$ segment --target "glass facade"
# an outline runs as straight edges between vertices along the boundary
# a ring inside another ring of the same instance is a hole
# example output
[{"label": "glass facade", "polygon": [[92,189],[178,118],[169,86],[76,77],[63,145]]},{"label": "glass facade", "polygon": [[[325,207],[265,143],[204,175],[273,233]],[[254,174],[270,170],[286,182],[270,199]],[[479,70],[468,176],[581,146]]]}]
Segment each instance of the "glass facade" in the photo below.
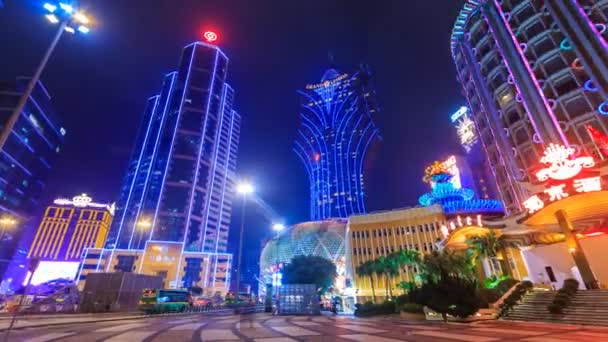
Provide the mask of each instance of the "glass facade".
[{"label": "glass facade", "polygon": [[379,133],[371,118],[377,112],[377,108],[371,72],[366,66],[362,66],[352,74],[340,73],[334,69],[326,70],[319,84],[311,84],[299,91],[301,98],[301,127],[296,138],[294,150],[306,169],[310,184],[310,194],[311,220],[318,220],[330,218],[343,218],[356,213],[362,213],[366,211],[364,200],[365,196],[363,170],[366,153],[371,142],[378,137]]},{"label": "glass facade", "polygon": [[[184,48],[177,71],[166,75],[159,95],[149,98],[143,117],[142,123],[117,205],[117,212],[108,241],[108,248],[143,250],[148,240],[184,243],[185,252],[223,253],[227,248],[227,237],[231,214],[237,152],[240,132],[240,116],[233,110],[234,90],[226,83],[228,59],[218,47],[200,42],[196,42]],[[138,223],[144,221],[152,222],[150,229],[142,229]]]},{"label": "glass facade", "polygon": [[[38,197],[45,185],[45,178],[50,173],[52,165],[64,142],[65,129],[61,127],[61,123],[51,108],[51,98],[41,82],[38,82],[13,128],[3,149],[0,153],[0,216],[9,215],[18,219],[17,227],[1,227],[0,242],[0,259],[11,259],[17,245],[18,235],[24,229],[28,219],[36,209],[40,208]],[[12,82],[0,82],[0,126],[4,127],[17,103],[28,82],[28,78],[19,78]],[[3,274],[6,263],[0,263],[0,275]]]},{"label": "glass facade", "polygon": [[471,118],[474,122],[487,159],[496,180],[498,191],[508,211],[515,212],[522,210],[522,203],[528,196],[527,185],[533,181],[534,172],[546,146],[551,143],[573,146],[582,153],[603,160],[607,158],[588,132],[588,126],[608,134],[608,51],[607,37],[608,0],[556,1],[525,0],[481,1],[468,0],[456,21],[452,36],[452,50],[459,80],[472,112]]}]

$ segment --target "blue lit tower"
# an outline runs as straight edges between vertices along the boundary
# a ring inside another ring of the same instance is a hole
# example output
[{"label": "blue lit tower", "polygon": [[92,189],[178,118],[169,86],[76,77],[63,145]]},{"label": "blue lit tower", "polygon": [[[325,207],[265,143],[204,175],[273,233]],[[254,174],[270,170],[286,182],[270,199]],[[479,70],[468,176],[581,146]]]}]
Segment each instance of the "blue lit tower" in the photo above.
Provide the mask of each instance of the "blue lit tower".
[{"label": "blue lit tower", "polygon": [[367,150],[372,142],[379,137],[379,133],[371,118],[377,111],[376,101],[371,72],[367,66],[362,66],[352,74],[340,73],[333,68],[326,71],[319,83],[306,85],[305,89],[299,91],[301,98],[301,126],[295,141],[295,152],[306,168],[310,184],[311,220],[346,217],[350,215],[365,212],[364,165]]},{"label": "blue lit tower", "polygon": [[[177,71],[166,74],[159,94],[148,99],[141,127],[122,187],[107,247],[116,250],[147,250],[147,243],[172,243],[180,246],[183,255],[190,253],[190,257],[180,258],[177,273],[186,272],[183,278],[186,287],[198,282],[196,269],[206,269],[205,274],[212,274],[217,266],[214,261],[219,254],[226,260],[227,241],[234,190],[237,151],[240,133],[240,115],[233,110],[234,90],[226,83],[228,58],[217,46],[202,42],[196,42],[184,47]],[[204,253],[201,257],[211,268],[198,265],[192,253]]]},{"label": "blue lit tower", "polygon": [[[37,199],[45,185],[45,178],[51,172],[53,164],[64,142],[66,132],[51,106],[51,97],[40,80],[36,85],[24,108],[14,126],[0,154],[0,218],[12,217],[16,222],[11,228],[0,225],[0,259],[12,259],[20,233],[27,229],[28,220],[35,211],[41,207]],[[11,82],[0,82],[0,127],[4,126],[8,120],[26,86],[29,79],[21,77]],[[0,262],[0,279],[7,264]]]},{"label": "blue lit tower", "polygon": [[530,195],[528,190],[546,146],[551,143],[573,146],[583,154],[593,156],[598,160],[606,160],[608,156],[602,154],[600,146],[588,132],[588,127],[604,134],[608,133],[608,7],[605,0],[545,0],[467,0],[456,20],[452,34],[451,47],[458,78],[471,111],[471,117],[495,178],[500,196],[508,212],[517,212],[523,209],[522,203]]}]

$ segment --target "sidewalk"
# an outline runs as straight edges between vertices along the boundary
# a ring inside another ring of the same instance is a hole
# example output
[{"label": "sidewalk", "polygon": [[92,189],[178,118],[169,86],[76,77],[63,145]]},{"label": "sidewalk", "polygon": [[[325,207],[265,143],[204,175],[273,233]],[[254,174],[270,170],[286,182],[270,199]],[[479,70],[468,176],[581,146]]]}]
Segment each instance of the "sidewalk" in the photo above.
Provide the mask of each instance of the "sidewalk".
[{"label": "sidewalk", "polygon": [[[139,313],[130,313],[124,314],[118,313],[102,314],[72,314],[50,315],[32,315],[18,316],[13,328],[14,329],[33,327],[41,327],[46,326],[67,324],[96,322],[109,321],[114,321],[145,318],[150,316]],[[7,329],[10,324],[12,317],[2,317],[0,320],[0,331]]]},{"label": "sidewalk", "polygon": [[[115,321],[173,316],[200,315],[227,315],[235,313],[233,309],[220,309],[209,311],[197,311],[177,313],[167,313],[150,315],[139,312],[130,312],[98,313],[94,314],[90,313],[84,314],[57,314],[19,315],[12,329],[18,329],[36,327],[41,327],[68,324]],[[12,316],[2,316],[0,319],[0,332],[6,330],[10,324]]]}]

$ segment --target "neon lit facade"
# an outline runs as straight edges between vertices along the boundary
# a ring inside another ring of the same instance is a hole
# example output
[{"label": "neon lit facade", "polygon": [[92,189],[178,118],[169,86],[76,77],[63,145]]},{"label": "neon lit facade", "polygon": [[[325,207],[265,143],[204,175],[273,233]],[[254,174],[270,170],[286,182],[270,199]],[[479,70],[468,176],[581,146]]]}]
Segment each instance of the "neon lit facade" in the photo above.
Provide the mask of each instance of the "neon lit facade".
[{"label": "neon lit facade", "polygon": [[546,203],[557,201],[578,193],[583,193],[594,192],[603,190],[602,179],[597,169],[593,169],[596,164],[594,158],[589,156],[575,156],[576,152],[573,148],[554,144],[550,144],[546,149],[543,156],[540,161],[544,166],[536,174],[536,179],[544,185],[544,190],[540,193],[531,196],[522,203],[524,207],[530,215],[544,208]]},{"label": "neon lit facade", "polygon": [[[173,286],[190,286],[213,287],[219,283],[227,287],[228,277],[225,273],[220,277],[213,271],[200,275],[200,270],[230,269],[231,256],[226,251],[234,188],[237,151],[240,133],[240,115],[233,110],[234,92],[227,82],[228,58],[217,46],[201,42],[196,42],[184,47],[177,71],[166,75],[159,94],[148,99],[142,124],[117,204],[116,216],[106,248],[113,250],[141,251],[143,259],[149,251],[148,245],[150,241],[180,245],[181,254],[177,256],[175,279],[168,279]],[[198,256],[182,257],[185,253],[201,254]],[[137,270],[145,269],[146,265],[139,265]],[[149,227],[142,227],[141,222],[147,222]],[[221,266],[208,264],[222,262]],[[111,268],[112,260],[105,264]]]},{"label": "neon lit facade", "polygon": [[604,0],[554,1],[511,0],[467,0],[456,20],[452,34],[452,52],[456,66],[458,79],[461,83],[487,159],[496,180],[499,194],[509,212],[524,211],[523,204],[529,194],[524,185],[535,181],[535,167],[546,146],[553,143],[575,148],[599,160],[605,159],[600,147],[588,133],[584,126],[590,126],[603,133],[608,133],[608,117],[603,114],[608,94],[608,52],[606,43],[608,15],[608,2]]},{"label": "neon lit facade", "polygon": [[86,248],[102,248],[105,243],[114,213],[114,205],[93,202],[89,196],[83,194],[72,199],[56,199],[53,204],[47,207],[28,251],[27,258],[36,258],[41,260],[64,261],[73,261],[78,262]]},{"label": "neon lit facade", "polygon": [[462,186],[462,177],[460,169],[457,165],[456,158],[453,156],[442,162],[436,161],[426,168],[423,180],[431,185],[431,191],[419,197],[419,203],[423,206],[428,207],[434,205],[440,205],[446,216],[480,214],[495,216],[500,216],[505,212],[501,202],[493,199],[476,199],[474,190]]},{"label": "neon lit facade", "polygon": [[345,218],[352,214],[365,213],[364,163],[367,151],[373,141],[379,137],[379,133],[372,119],[377,111],[374,86],[371,81],[372,75],[367,66],[362,66],[352,74],[340,73],[334,69],[327,69],[319,83],[306,85],[305,89],[299,91],[301,98],[301,126],[296,139],[294,150],[304,165],[308,175],[310,186],[310,194],[311,220],[317,220],[332,218]]},{"label": "neon lit facade", "polygon": [[[0,259],[12,259],[17,247],[21,232],[30,233],[35,227],[25,227],[26,219],[42,208],[38,198],[45,186],[45,179],[52,170],[52,166],[64,143],[65,129],[61,126],[61,122],[54,112],[51,105],[51,97],[42,83],[38,82],[13,128],[0,155],[0,217],[8,215],[19,221],[14,229],[8,229],[0,228]],[[10,116],[29,80],[30,79],[21,77],[11,82],[0,82],[0,128],[4,125]],[[0,279],[4,273],[7,263],[0,261]]]}]

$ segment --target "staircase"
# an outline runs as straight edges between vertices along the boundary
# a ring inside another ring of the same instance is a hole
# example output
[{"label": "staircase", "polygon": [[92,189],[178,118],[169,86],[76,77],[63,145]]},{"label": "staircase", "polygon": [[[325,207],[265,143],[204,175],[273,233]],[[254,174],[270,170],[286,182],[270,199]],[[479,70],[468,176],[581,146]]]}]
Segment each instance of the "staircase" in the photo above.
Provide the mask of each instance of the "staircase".
[{"label": "staircase", "polygon": [[501,319],[509,320],[554,322],[557,323],[585,325],[608,326],[608,290],[591,290],[583,291],[579,290],[573,299],[571,304],[564,309],[564,314],[553,314],[548,311],[547,307],[552,301],[556,293],[555,291],[538,291],[534,290],[525,295],[521,303],[517,305],[505,316]]}]

